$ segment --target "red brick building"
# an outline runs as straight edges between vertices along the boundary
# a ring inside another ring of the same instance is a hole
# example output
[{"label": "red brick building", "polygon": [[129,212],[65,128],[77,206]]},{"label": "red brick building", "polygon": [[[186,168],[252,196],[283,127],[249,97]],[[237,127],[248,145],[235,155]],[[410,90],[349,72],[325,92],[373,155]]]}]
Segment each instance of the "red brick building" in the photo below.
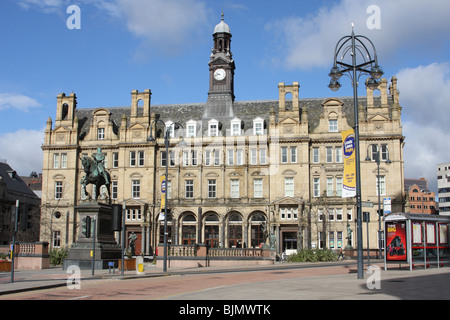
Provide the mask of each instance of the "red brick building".
[{"label": "red brick building", "polygon": [[405,179],[405,189],[407,197],[407,202],[409,202],[410,213],[436,214],[436,206],[435,193],[428,189],[428,182],[424,177],[419,179]]}]

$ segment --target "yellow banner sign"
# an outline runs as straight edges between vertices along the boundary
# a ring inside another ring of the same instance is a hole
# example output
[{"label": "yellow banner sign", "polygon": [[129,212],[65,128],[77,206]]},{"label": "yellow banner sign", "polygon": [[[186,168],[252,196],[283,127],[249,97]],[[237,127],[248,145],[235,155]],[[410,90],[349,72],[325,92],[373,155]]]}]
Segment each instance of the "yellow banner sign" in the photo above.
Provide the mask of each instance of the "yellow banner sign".
[{"label": "yellow banner sign", "polygon": [[158,220],[160,221],[164,221],[165,217],[165,200],[166,186],[167,188],[166,182],[165,175],[164,175],[160,177],[161,193],[161,201],[160,214]]},{"label": "yellow banner sign", "polygon": [[353,129],[349,129],[342,132],[343,149],[344,161],[344,173],[342,194],[342,198],[352,197],[356,197],[356,176],[355,153],[355,137]]}]

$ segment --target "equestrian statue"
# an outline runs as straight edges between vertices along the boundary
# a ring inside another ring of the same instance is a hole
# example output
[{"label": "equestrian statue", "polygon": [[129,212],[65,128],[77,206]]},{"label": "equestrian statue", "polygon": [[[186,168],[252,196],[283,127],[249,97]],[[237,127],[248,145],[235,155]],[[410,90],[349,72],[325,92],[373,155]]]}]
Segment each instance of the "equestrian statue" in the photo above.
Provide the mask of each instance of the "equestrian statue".
[{"label": "equestrian statue", "polygon": [[84,188],[85,196],[90,196],[86,189],[87,184],[92,184],[96,186],[95,199],[98,200],[100,194],[101,186],[105,185],[108,191],[108,200],[111,204],[110,183],[110,175],[105,169],[103,162],[105,159],[105,154],[102,152],[100,147],[98,147],[97,152],[92,154],[92,158],[90,157],[85,157],[81,158],[84,171],[86,174],[82,180],[81,184]]}]

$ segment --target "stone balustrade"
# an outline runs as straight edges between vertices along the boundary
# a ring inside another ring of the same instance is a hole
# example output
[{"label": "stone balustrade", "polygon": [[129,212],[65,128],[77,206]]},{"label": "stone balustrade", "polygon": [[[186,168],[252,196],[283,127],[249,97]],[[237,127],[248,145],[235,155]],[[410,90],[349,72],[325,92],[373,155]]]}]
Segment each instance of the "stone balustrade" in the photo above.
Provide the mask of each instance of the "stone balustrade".
[{"label": "stone balustrade", "polygon": [[16,243],[15,248],[15,257],[14,266],[15,270],[33,270],[49,268],[49,263],[48,242],[36,242],[34,243]]},{"label": "stone balustrade", "polygon": [[[167,245],[167,262],[168,268],[179,268],[196,267],[219,266],[244,265],[259,264],[273,264],[275,260],[275,252],[265,247],[263,248],[209,248],[204,245]],[[162,243],[158,247],[157,267],[163,267],[164,247]]]}]

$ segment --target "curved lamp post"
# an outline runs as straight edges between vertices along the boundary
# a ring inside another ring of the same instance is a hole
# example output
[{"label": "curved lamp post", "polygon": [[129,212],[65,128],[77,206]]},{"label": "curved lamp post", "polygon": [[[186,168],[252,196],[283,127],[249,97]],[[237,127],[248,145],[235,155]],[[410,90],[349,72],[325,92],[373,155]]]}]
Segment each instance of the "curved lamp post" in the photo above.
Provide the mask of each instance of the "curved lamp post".
[{"label": "curved lamp post", "polygon": [[[168,168],[170,159],[169,155],[170,135],[170,129],[173,124],[175,131],[175,125],[179,126],[179,127],[183,128],[183,126],[177,122],[173,122],[168,125],[160,119],[155,119],[150,125],[150,135],[147,141],[151,141],[153,142],[157,140],[153,136],[152,126],[158,122],[162,123],[165,127],[164,140],[166,152],[165,180],[166,188],[167,187]],[[164,208],[165,212],[164,217],[164,247],[163,268],[163,272],[167,272],[167,244],[168,240],[167,225],[167,209],[168,205],[167,198],[167,189],[165,191],[165,203]],[[181,147],[185,146],[186,144],[182,136],[182,141],[178,145]]]},{"label": "curved lamp post", "polygon": [[[383,72],[381,68],[378,64],[376,50],[372,42],[367,37],[360,35],[355,36],[352,22],[352,31],[351,35],[342,37],[337,43],[334,54],[334,63],[329,74],[331,80],[328,87],[333,91],[337,91],[341,86],[339,80],[344,73],[351,79],[353,88],[354,110],[354,123],[355,138],[356,194],[357,216],[357,259],[358,279],[364,279],[363,271],[362,246],[362,223],[361,200],[360,154],[359,137],[359,124],[358,113],[357,90],[359,77],[363,74],[370,74],[370,78],[366,84],[374,89],[378,84],[377,80],[381,78]],[[352,59],[350,63],[344,62],[344,59],[350,55]],[[357,63],[357,57],[361,60]]]}]

